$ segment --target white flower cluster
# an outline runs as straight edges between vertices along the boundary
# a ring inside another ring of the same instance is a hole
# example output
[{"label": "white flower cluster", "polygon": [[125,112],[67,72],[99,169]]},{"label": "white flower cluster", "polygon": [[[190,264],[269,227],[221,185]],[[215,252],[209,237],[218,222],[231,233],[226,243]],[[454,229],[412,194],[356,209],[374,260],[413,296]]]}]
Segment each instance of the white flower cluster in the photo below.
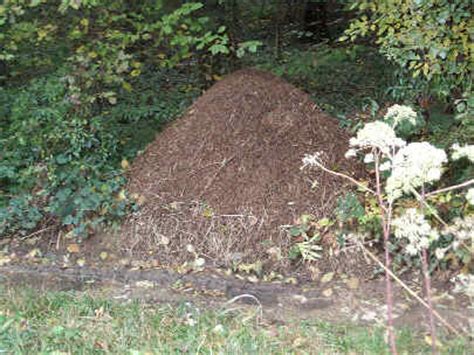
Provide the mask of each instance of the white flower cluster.
[{"label": "white flower cluster", "polygon": [[322,162],[321,157],[323,153],[321,152],[317,152],[313,154],[305,154],[302,160],[303,164],[304,165],[300,168],[303,169],[308,166],[319,166],[323,165]]},{"label": "white flower cluster", "polygon": [[406,142],[402,139],[397,137],[395,132],[392,127],[386,123],[381,121],[369,122],[361,129],[357,132],[357,136],[350,139],[350,143],[351,149],[346,153],[346,157],[355,156],[358,150],[369,148],[378,148],[384,155],[391,156],[397,148],[405,146]]},{"label": "white flower cluster", "polygon": [[464,157],[468,159],[472,162],[474,162],[474,145],[468,145],[460,146],[460,145],[456,143],[457,144],[453,144],[452,149],[453,149],[452,158],[454,160],[458,160]]},{"label": "white flower cluster", "polygon": [[426,142],[416,142],[409,144],[405,147],[399,150],[392,160],[392,172],[390,176],[387,180],[386,190],[390,199],[393,201],[403,195],[403,193],[410,193],[413,189],[421,186],[426,183],[431,183],[440,179],[442,172],[442,166],[447,160],[446,153],[441,149],[439,149]]},{"label": "white flower cluster", "polygon": [[463,218],[456,218],[453,224],[449,226],[442,230],[442,235],[451,235],[454,239],[452,245],[454,250],[458,249],[463,243],[471,246],[474,242],[474,216],[467,216]]},{"label": "white flower cluster", "polygon": [[391,122],[394,128],[403,122],[408,122],[413,125],[416,125],[417,114],[411,107],[402,105],[396,104],[388,108],[387,112],[384,117],[384,120]]},{"label": "white flower cluster", "polygon": [[467,193],[466,195],[466,199],[469,204],[474,206],[474,188],[470,188]]},{"label": "white flower cluster", "polygon": [[408,243],[406,247],[406,252],[411,256],[418,254],[421,250],[429,247],[431,241],[436,240],[439,236],[437,231],[431,227],[424,217],[424,215],[420,213],[414,207],[406,210],[404,214],[393,220],[392,224],[395,230],[394,231],[395,236],[399,239],[407,239]]}]

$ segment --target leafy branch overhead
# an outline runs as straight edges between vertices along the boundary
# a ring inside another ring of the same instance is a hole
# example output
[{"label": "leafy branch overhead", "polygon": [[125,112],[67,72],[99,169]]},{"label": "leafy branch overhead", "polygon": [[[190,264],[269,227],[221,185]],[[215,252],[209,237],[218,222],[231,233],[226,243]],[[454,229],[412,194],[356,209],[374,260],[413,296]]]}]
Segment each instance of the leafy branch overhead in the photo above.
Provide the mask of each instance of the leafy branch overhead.
[{"label": "leafy branch overhead", "polygon": [[420,78],[425,84],[428,91],[442,97],[447,97],[453,94],[459,98],[465,91],[469,90],[472,84],[472,29],[474,25],[472,15],[472,2],[468,0],[455,1],[441,0],[443,1],[419,0],[376,1],[358,0],[351,3],[351,9],[359,11],[359,16],[353,21],[341,39],[353,41],[360,37],[366,37],[373,38],[383,54],[398,65],[403,71],[407,71],[415,78]]}]

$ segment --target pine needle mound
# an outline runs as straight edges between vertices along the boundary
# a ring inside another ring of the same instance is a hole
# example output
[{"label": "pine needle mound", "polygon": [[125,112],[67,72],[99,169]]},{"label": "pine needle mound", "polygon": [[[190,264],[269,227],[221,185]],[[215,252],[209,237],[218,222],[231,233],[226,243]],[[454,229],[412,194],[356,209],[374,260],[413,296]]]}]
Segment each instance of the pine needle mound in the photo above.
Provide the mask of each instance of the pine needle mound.
[{"label": "pine needle mound", "polygon": [[320,110],[305,93],[272,74],[247,69],[235,72],[215,84],[198,99],[183,116],[165,128],[135,161],[130,170],[129,190],[143,197],[145,202],[140,211],[130,217],[122,230],[123,239],[130,252],[151,252],[161,263],[172,264],[201,256],[219,266],[261,260],[283,265],[285,254],[293,242],[286,228],[305,212],[318,217],[328,216],[333,210],[337,196],[343,192],[344,182],[328,174],[315,170],[300,170],[304,153],[322,152],[327,167],[353,175],[361,171],[360,167],[344,158],[349,137],[338,125],[337,121]]}]

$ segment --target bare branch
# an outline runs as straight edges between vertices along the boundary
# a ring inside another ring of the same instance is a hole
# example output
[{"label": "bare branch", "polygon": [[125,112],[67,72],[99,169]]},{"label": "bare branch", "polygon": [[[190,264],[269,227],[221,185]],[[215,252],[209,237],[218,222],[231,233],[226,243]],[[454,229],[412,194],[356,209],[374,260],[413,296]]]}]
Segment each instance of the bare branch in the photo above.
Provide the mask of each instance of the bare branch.
[{"label": "bare branch", "polygon": [[[375,195],[377,195],[375,191],[369,188],[353,178],[347,175],[342,173],[336,172],[327,168],[319,162],[312,162],[318,166],[316,167],[318,167],[324,171],[333,175],[336,176],[343,178],[350,181],[357,186],[365,191],[369,192]],[[301,168],[303,168],[307,165],[305,165]]]},{"label": "bare branch", "polygon": [[437,194],[454,190],[463,188],[474,184],[474,179],[471,179],[460,184],[451,186],[444,188],[436,190],[426,194],[425,196],[428,198]]}]

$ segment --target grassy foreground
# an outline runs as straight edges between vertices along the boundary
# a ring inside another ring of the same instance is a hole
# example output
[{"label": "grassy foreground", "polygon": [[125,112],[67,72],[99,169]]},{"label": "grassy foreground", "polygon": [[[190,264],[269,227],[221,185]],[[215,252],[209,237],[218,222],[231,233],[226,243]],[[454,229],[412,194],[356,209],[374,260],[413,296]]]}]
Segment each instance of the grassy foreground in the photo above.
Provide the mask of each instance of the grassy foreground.
[{"label": "grassy foreground", "polygon": [[[299,353],[324,354],[342,353],[379,354],[386,353],[382,329],[335,326],[320,321],[292,323],[284,325],[257,325],[254,312],[221,310],[217,311],[201,311],[192,305],[186,304],[176,307],[152,305],[136,301],[121,303],[81,293],[62,292],[39,294],[32,290],[0,288],[0,353],[85,354],[96,353],[151,354],[199,353],[206,354],[276,354]],[[401,331],[398,336],[400,352],[410,354],[429,353],[429,346],[409,331]],[[457,354],[468,353],[468,345],[462,341],[443,342],[442,353]]]}]

